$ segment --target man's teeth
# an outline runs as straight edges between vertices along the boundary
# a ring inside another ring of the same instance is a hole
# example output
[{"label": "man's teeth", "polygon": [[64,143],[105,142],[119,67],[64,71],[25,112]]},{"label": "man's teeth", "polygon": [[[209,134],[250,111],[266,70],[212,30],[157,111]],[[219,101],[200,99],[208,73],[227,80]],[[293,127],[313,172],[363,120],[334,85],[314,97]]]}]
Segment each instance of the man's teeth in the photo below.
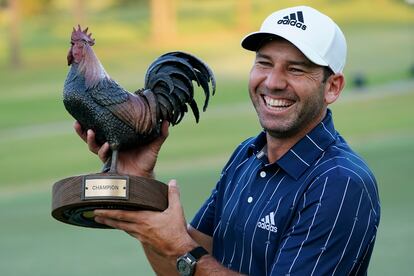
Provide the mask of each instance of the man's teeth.
[{"label": "man's teeth", "polygon": [[264,100],[265,100],[267,106],[271,107],[280,108],[288,107],[293,103],[291,102],[286,100],[280,99],[274,99],[267,96],[264,96]]}]

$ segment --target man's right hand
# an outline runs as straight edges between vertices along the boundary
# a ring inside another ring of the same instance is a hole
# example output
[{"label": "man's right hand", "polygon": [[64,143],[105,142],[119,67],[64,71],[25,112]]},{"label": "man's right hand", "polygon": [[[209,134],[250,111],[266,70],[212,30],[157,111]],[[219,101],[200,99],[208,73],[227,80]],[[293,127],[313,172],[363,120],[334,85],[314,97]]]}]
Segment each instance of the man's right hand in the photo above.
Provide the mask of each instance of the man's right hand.
[{"label": "man's right hand", "polygon": [[[150,178],[154,178],[154,174],[153,172],[157,159],[160,148],[168,136],[168,132],[169,122],[163,121],[161,128],[161,135],[149,144],[142,146],[138,146],[132,149],[119,151],[117,169],[119,173],[140,176]],[[76,132],[88,145],[90,151],[98,155],[102,162],[106,162],[110,154],[110,147],[107,142],[102,145],[98,145],[95,140],[95,134],[91,129],[84,131],[77,120],[74,125],[74,128]]]}]

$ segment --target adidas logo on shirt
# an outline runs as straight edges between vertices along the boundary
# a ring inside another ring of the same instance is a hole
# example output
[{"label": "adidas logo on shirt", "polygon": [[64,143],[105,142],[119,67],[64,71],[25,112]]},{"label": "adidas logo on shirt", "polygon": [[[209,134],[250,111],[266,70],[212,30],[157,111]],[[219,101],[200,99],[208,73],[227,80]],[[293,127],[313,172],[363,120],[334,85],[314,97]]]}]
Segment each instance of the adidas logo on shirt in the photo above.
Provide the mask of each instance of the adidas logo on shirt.
[{"label": "adidas logo on shirt", "polygon": [[268,215],[267,215],[259,221],[258,220],[257,227],[258,227],[262,229],[267,230],[272,232],[277,233],[278,229],[275,225],[274,216],[274,212],[272,212]]},{"label": "adidas logo on shirt", "polygon": [[302,11],[297,11],[296,13],[292,13],[288,16],[284,16],[283,19],[278,20],[277,23],[278,24],[289,25],[294,26],[300,29],[305,30],[306,30],[307,26],[304,23],[304,19]]}]

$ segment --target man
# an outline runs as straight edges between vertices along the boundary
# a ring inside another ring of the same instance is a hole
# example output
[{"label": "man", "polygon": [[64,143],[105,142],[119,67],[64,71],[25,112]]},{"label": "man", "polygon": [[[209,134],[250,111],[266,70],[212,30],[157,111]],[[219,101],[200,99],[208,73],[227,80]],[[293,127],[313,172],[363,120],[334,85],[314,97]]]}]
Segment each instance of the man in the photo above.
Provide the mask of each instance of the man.
[{"label": "man", "polygon": [[[380,217],[380,207],[375,178],[361,158],[352,151],[334,127],[331,111],[326,107],[337,100],[344,86],[343,70],[346,57],[346,43],[342,31],[329,17],[309,7],[301,6],[277,11],[269,16],[262,25],[260,31],[247,35],[241,43],[244,48],[257,53],[250,73],[249,92],[263,130],[257,137],[247,139],[236,149],[222,172],[221,177],[211,195],[187,228],[179,198],[179,193],[174,179],[169,184],[169,206],[164,212],[101,210],[95,211],[97,221],[125,231],[142,242],[149,261],[157,274],[172,275],[179,271],[181,275],[366,275]],[[148,147],[122,153],[119,168],[125,173],[151,177],[158,152],[168,133],[168,126],[164,123],[162,136]],[[109,145],[100,147],[94,143],[94,134],[90,131],[85,135],[76,124],[77,131],[89,144],[91,150],[105,160]]]}]

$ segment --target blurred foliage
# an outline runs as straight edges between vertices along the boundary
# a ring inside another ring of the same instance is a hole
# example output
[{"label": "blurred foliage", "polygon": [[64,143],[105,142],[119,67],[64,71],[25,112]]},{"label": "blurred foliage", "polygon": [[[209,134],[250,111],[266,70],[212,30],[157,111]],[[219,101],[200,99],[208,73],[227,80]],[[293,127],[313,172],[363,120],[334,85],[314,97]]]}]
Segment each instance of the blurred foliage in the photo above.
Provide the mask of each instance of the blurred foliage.
[{"label": "blurred foliage", "polygon": [[[53,1],[55,0],[35,0],[37,1],[29,0],[17,0],[18,2],[20,11],[23,16],[41,15],[50,10],[53,9]],[[9,2],[11,2],[11,0],[0,0],[0,9],[7,9],[9,6]]]},{"label": "blurred foliage", "polygon": [[113,6],[133,6],[148,6],[150,0],[116,0],[118,1],[114,1]]},{"label": "blurred foliage", "polygon": [[52,5],[53,0],[35,0],[37,1],[29,0],[18,0],[20,1],[20,5],[21,11],[23,16],[36,15],[44,13],[49,11],[52,9]]},{"label": "blurred foliage", "polygon": [[[351,21],[370,22],[388,22],[392,21],[403,22],[414,22],[414,5],[408,3],[410,0],[304,0],[299,3],[305,5],[310,5],[327,13],[336,20],[347,23]],[[110,9],[116,7],[120,7],[139,8],[148,7],[151,0],[90,0],[86,1],[78,0],[35,0],[17,0],[20,4],[23,15],[35,15],[40,16],[44,15],[48,12],[64,9],[70,11],[73,7],[75,2],[79,1],[91,13],[102,11],[104,9]],[[219,0],[177,0],[179,11],[193,10],[192,15],[196,17],[200,14],[196,11],[208,10],[217,13],[223,10],[227,12],[229,8],[233,10],[238,0],[229,0],[225,1]],[[298,4],[298,3],[287,0],[280,0],[276,1],[270,0],[248,0],[260,20],[266,14],[273,10]],[[1,10],[6,10],[9,0],[0,0],[0,17],[1,15]],[[226,22],[225,17],[220,20]]]},{"label": "blurred foliage", "polygon": [[[79,23],[89,26],[97,40],[97,51],[109,66],[137,67],[135,60],[142,60],[141,64],[148,64],[155,55],[168,49],[195,50],[206,57],[217,59],[216,70],[229,73],[245,74],[250,64],[246,56],[240,56],[239,41],[247,32],[256,30],[263,20],[271,11],[292,5],[292,1],[284,0],[250,0],[249,24],[243,30],[239,29],[237,10],[238,0],[205,0],[201,1],[191,0],[177,0],[177,33],[175,37],[159,43],[152,40],[152,29],[148,4],[149,0],[132,1],[126,0],[91,0],[87,1],[77,0],[43,0],[37,1],[19,0],[28,3],[28,9],[34,12],[31,16],[22,17],[20,22],[21,50],[23,65],[20,69],[22,74],[33,74],[30,70],[44,71],[44,74],[60,65],[67,44],[69,31]],[[362,67],[369,72],[368,82],[384,82],[395,79],[408,77],[407,68],[411,68],[414,61],[414,54],[412,50],[414,43],[414,5],[408,5],[405,1],[386,0],[304,0],[301,4],[314,6],[337,20],[345,32],[349,45],[349,56],[347,68],[351,74],[360,73]],[[0,37],[5,38],[0,40],[0,70],[8,70],[10,47],[7,40],[9,36],[9,17],[5,8],[0,13]],[[5,76],[3,81],[15,80],[19,75],[15,70],[12,78]],[[76,6],[82,4],[83,13],[76,15]],[[44,3],[48,8],[40,9],[38,3]],[[9,0],[0,0],[3,6]],[[219,53],[210,49],[220,49]],[[396,58],[390,56],[391,51]],[[237,66],[233,66],[237,59]]]}]

